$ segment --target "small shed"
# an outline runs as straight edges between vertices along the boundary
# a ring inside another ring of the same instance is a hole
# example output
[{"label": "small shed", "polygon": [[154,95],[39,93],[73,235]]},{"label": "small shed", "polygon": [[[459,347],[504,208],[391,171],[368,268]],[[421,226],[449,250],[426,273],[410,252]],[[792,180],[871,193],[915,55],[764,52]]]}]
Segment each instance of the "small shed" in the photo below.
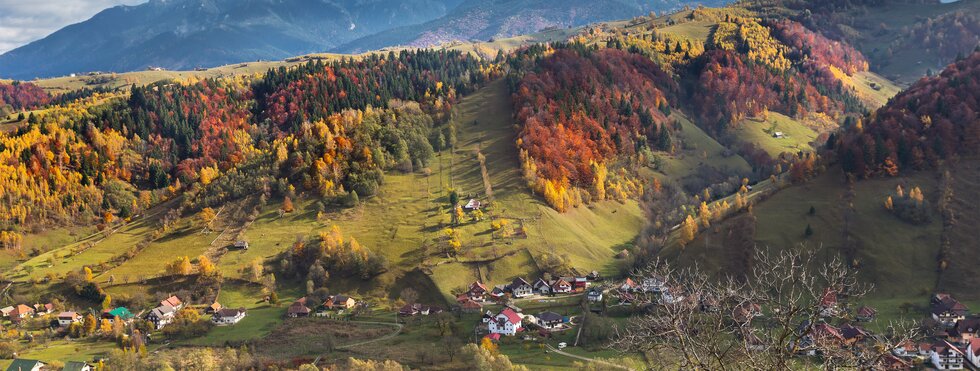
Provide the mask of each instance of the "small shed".
[{"label": "small shed", "polygon": [[236,249],[244,250],[248,250],[249,246],[249,245],[248,241],[241,240],[234,242],[233,247]]},{"label": "small shed", "polygon": [[470,199],[464,206],[463,208],[469,210],[478,210],[482,207],[482,203],[479,201],[475,199]]}]

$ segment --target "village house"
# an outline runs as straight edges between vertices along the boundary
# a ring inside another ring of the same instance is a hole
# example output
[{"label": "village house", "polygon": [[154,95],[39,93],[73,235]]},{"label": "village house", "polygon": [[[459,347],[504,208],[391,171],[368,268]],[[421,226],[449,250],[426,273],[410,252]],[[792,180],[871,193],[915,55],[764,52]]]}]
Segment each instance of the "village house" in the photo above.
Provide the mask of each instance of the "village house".
[{"label": "village house", "polygon": [[467,298],[472,301],[481,302],[485,300],[485,296],[490,292],[485,285],[481,281],[477,281],[472,283],[466,293]]},{"label": "village house", "polygon": [[666,283],[664,279],[660,277],[650,277],[642,279],[641,286],[642,291],[646,292],[659,293],[666,288]]},{"label": "village house", "polygon": [[542,278],[538,278],[534,283],[532,287],[534,291],[542,295],[548,295],[552,294],[552,284]]},{"label": "village house", "polygon": [[929,359],[932,366],[939,370],[959,370],[964,368],[964,353],[955,346],[945,341],[941,341],[932,345],[930,349]]},{"label": "village house", "polygon": [[896,346],[891,353],[897,357],[906,358],[912,358],[920,355],[918,351],[919,351],[919,346],[915,343],[910,340]]},{"label": "village house", "polygon": [[855,318],[859,321],[868,322],[873,321],[876,316],[877,312],[874,308],[867,306],[862,306],[857,309]]},{"label": "village house", "polygon": [[533,289],[531,285],[523,278],[517,276],[506,288],[511,292],[512,296],[516,298],[520,298],[529,296],[533,294]]},{"label": "village house", "polygon": [[50,303],[46,303],[48,304],[34,304],[35,315],[44,315],[49,314],[53,311],[54,305]]},{"label": "village house", "polygon": [[634,281],[630,278],[626,278],[626,280],[619,286],[618,290],[622,292],[632,292],[636,291],[639,287],[639,285]]},{"label": "village house", "polygon": [[472,211],[477,210],[479,210],[482,206],[481,202],[475,199],[471,199],[462,207],[466,210]]},{"label": "village house", "polygon": [[553,293],[559,294],[570,293],[573,289],[572,285],[569,281],[564,278],[559,278],[553,282],[551,288]]},{"label": "village house", "polygon": [[241,250],[248,250],[249,248],[249,242],[241,240],[234,242],[233,247],[233,248]]},{"label": "village house", "polygon": [[2,317],[6,318],[10,316],[11,312],[13,312],[15,308],[12,306],[8,306],[6,307],[0,308],[0,315],[2,315]]},{"label": "village house", "polygon": [[127,321],[133,318],[135,316],[125,307],[118,307],[111,310],[107,309],[102,312],[101,318],[106,319],[112,322],[118,317],[120,320]]},{"label": "village house", "polygon": [[848,324],[843,324],[839,329],[840,333],[843,338],[846,345],[853,345],[871,337],[871,334],[862,328]]},{"label": "village house", "polygon": [[488,310],[482,315],[481,320],[481,322],[485,324],[489,324],[494,318],[494,316],[492,312]]},{"label": "village house", "polygon": [[969,318],[958,321],[952,328],[947,331],[948,336],[951,341],[964,345],[969,344],[977,335],[978,331],[980,331],[980,318]]},{"label": "village house", "polygon": [[336,310],[351,309],[356,305],[356,301],[352,298],[348,296],[344,295],[336,295],[327,299],[324,305],[327,309]]},{"label": "village house", "polygon": [[511,336],[522,330],[522,316],[511,308],[504,308],[501,312],[496,315],[493,320],[492,319],[488,325],[490,333]]},{"label": "village house", "polygon": [[93,367],[85,362],[77,361],[67,361],[61,371],[92,371]]},{"label": "village house", "polygon": [[577,292],[583,292],[588,288],[589,284],[588,279],[585,277],[574,277],[572,281],[573,290]]},{"label": "village house", "polygon": [[184,303],[176,296],[171,296],[166,299],[160,302],[160,306],[169,306],[175,309],[173,311],[178,311],[184,307]]},{"label": "village house", "polygon": [[57,317],[58,319],[59,326],[63,327],[67,327],[74,323],[78,323],[82,321],[82,316],[75,312],[72,311],[60,312]]},{"label": "village house", "polygon": [[483,305],[479,302],[471,300],[467,300],[460,305],[460,310],[465,313],[473,313],[482,311]]},{"label": "village house", "polygon": [[934,296],[931,301],[930,311],[933,319],[948,327],[952,327],[959,321],[965,319],[968,310],[966,306],[961,303],[947,294],[939,293]]},{"label": "village house", "polygon": [[912,366],[911,363],[901,358],[897,357],[893,355],[887,355],[881,359],[880,363],[880,367],[875,369],[891,370],[896,371],[912,370]]},{"label": "village house", "polygon": [[5,369],[8,371],[39,371],[43,369],[47,365],[42,362],[37,360],[23,359],[16,359]]},{"label": "village house", "polygon": [[737,323],[742,324],[748,324],[753,319],[762,315],[761,306],[758,304],[749,302],[745,302],[740,305],[738,305],[734,308],[732,313],[732,317]]},{"label": "village house", "polygon": [[34,309],[26,305],[19,304],[14,307],[14,310],[10,312],[9,316],[10,320],[14,323],[18,323],[24,319],[33,317]]},{"label": "village house", "polygon": [[592,288],[587,294],[587,300],[594,303],[601,302],[603,298],[603,293],[601,289],[597,288]]},{"label": "village house", "polygon": [[212,314],[222,309],[222,305],[218,302],[216,301],[210,305],[205,309],[205,313],[208,314]]},{"label": "village house", "polygon": [[980,369],[980,338],[972,338],[964,351],[967,361],[972,365],[974,369]]},{"label": "village house", "polygon": [[146,316],[146,320],[152,323],[156,329],[161,329],[173,321],[176,313],[175,308],[167,305],[161,305],[151,310]]},{"label": "village house", "polygon": [[563,322],[563,318],[560,314],[553,312],[548,311],[540,313],[536,317],[537,321],[537,325],[543,328],[548,329],[553,329],[561,327]]},{"label": "village house", "polygon": [[504,285],[497,285],[492,289],[488,295],[491,301],[497,302],[501,302],[506,301],[507,297],[507,291]]},{"label": "village house", "polygon": [[686,298],[681,294],[681,290],[677,288],[673,289],[665,289],[660,292],[660,297],[657,301],[662,305],[670,305],[679,303]]},{"label": "village house", "polygon": [[306,305],[307,299],[306,297],[302,297],[291,304],[287,309],[287,317],[293,318],[302,317],[309,317],[311,310]]},{"label": "village house", "polygon": [[246,308],[233,309],[229,309],[221,309],[212,316],[212,321],[217,325],[232,325],[236,324],[242,320],[246,315]]},{"label": "village house", "polygon": [[836,316],[839,312],[838,304],[837,291],[829,288],[826,288],[824,291],[819,303],[820,315],[823,317],[829,317]]}]

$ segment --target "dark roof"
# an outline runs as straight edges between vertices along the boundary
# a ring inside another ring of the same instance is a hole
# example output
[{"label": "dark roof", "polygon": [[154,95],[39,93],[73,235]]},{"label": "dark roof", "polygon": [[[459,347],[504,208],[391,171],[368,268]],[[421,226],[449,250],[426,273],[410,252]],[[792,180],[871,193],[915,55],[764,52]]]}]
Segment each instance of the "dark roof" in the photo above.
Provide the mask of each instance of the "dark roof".
[{"label": "dark roof", "polygon": [[44,365],[42,361],[27,359],[15,359],[8,367],[6,370],[9,371],[25,371],[33,369],[38,363]]},{"label": "dark roof", "polygon": [[857,315],[862,316],[870,317],[875,315],[877,312],[874,308],[867,306],[863,306],[857,309]]},{"label": "dark roof", "polygon": [[218,317],[233,317],[238,315],[238,314],[246,312],[245,308],[233,309],[225,308],[216,312],[214,315]]},{"label": "dark roof", "polygon": [[958,321],[954,327],[959,333],[977,333],[980,329],[980,318],[969,318]]},{"label": "dark roof", "polygon": [[559,321],[563,320],[563,316],[557,313],[549,311],[548,311],[540,313],[537,317],[539,319],[548,322]]},{"label": "dark roof", "polygon": [[947,296],[939,300],[934,301],[931,307],[931,312],[934,314],[942,314],[948,312],[958,315],[965,315],[967,311],[967,307],[952,297]]},{"label": "dark roof", "polygon": [[510,288],[514,288],[516,287],[525,285],[530,286],[530,285],[525,279],[521,277],[516,277],[518,278],[514,278],[510,285]]},{"label": "dark roof", "polygon": [[63,368],[62,371],[79,371],[83,370],[86,366],[88,366],[85,362],[73,361],[68,361]]}]

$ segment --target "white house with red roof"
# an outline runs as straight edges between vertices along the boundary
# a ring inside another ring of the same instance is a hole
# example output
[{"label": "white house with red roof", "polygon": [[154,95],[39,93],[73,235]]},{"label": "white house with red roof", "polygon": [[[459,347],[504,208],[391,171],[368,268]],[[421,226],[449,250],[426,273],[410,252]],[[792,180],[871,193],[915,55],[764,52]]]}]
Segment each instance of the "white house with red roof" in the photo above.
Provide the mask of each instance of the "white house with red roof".
[{"label": "white house with red roof", "polygon": [[520,313],[517,312],[510,308],[505,308],[500,312],[489,322],[488,327],[491,334],[499,334],[509,336],[517,335],[515,334],[522,330],[522,322],[523,318]]},{"label": "white house with red roof", "polygon": [[839,312],[838,304],[837,291],[830,288],[826,288],[821,298],[820,303],[820,312],[821,316],[826,317],[836,316]]},{"label": "white house with red roof", "polygon": [[980,369],[980,338],[972,338],[967,346],[965,350],[966,360],[976,369]]},{"label": "white house with red roof", "polygon": [[946,341],[941,341],[932,345],[929,355],[932,366],[940,370],[958,370],[964,368],[964,352],[953,345]]}]

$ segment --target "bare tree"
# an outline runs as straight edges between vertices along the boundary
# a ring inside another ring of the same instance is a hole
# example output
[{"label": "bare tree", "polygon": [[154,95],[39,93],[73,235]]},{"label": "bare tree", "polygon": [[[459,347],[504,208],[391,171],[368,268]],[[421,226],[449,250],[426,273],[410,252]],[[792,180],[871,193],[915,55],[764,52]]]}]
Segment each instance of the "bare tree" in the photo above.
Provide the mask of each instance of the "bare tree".
[{"label": "bare tree", "polygon": [[758,251],[753,268],[743,277],[712,278],[697,268],[676,269],[665,263],[658,261],[635,275],[644,290],[636,296],[645,314],[633,317],[611,346],[625,351],[660,352],[677,355],[681,369],[718,370],[766,370],[794,368],[806,355],[817,355],[822,367],[833,369],[842,367],[868,369],[877,368],[895,347],[918,336],[915,324],[891,324],[886,333],[845,339],[834,323],[845,323],[848,316],[847,304],[871,291],[871,286],[860,283],[856,277],[856,272],[839,259],[821,261],[814,250],[803,247],[771,253]]}]

